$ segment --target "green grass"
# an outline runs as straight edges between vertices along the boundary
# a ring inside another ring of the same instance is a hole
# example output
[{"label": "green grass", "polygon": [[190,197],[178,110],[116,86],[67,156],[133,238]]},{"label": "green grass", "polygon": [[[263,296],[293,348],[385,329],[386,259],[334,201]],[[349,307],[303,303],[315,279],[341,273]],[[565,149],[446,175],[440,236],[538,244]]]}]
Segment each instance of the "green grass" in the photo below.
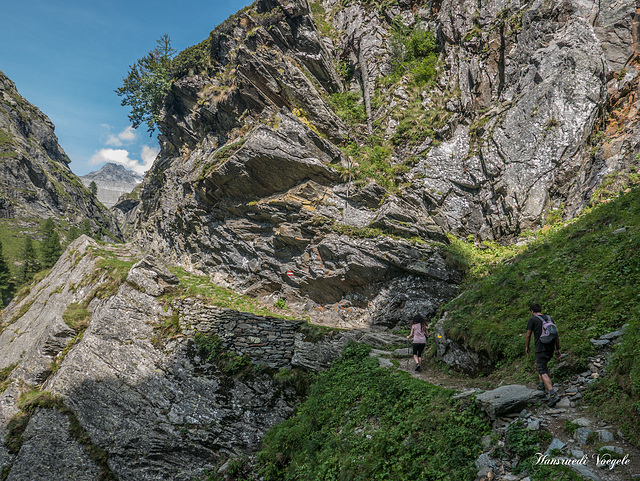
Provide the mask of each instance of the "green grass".
[{"label": "green grass", "polygon": [[514,474],[528,475],[532,481],[544,481],[551,479],[559,481],[582,480],[583,478],[578,475],[568,466],[536,464],[537,457],[536,453],[544,452],[551,440],[551,435],[547,432],[542,430],[536,431],[527,430],[522,421],[518,421],[508,426],[504,439],[504,447],[498,447],[491,455],[511,461],[518,458],[519,462],[514,468]]},{"label": "green grass", "polygon": [[85,307],[77,303],[71,303],[63,313],[62,317],[65,323],[76,332],[80,332],[86,329],[89,325],[91,314]]},{"label": "green grass", "polygon": [[16,364],[13,364],[1,369],[0,370],[0,393],[4,392],[11,382],[10,377],[13,370],[16,366]]},{"label": "green grass", "polygon": [[268,316],[286,319],[294,319],[294,317],[282,315],[267,308],[256,300],[250,297],[236,293],[231,290],[213,284],[208,277],[193,275],[178,267],[172,267],[168,269],[179,278],[180,284],[177,290],[166,297],[194,297],[201,296],[203,301],[219,307],[232,309],[243,312],[247,312],[262,316]]},{"label": "green grass", "polygon": [[[0,240],[5,258],[7,259],[13,277],[18,278],[20,266],[15,263],[22,261],[25,239],[26,236],[35,237],[40,232],[43,221],[39,219],[28,219],[23,218],[19,219],[0,219]],[[40,248],[40,242],[34,239],[33,244],[38,253]],[[28,225],[33,223],[33,226]]]},{"label": "green grass", "polygon": [[640,438],[640,308],[638,288],[640,281],[640,189],[635,188],[591,209],[573,222],[556,224],[541,230],[526,247],[502,247],[490,244],[475,247],[470,243],[454,241],[448,252],[450,261],[461,265],[466,263],[468,271],[461,295],[442,308],[449,313],[444,327],[450,337],[490,356],[496,368],[513,369],[514,365],[525,366],[533,359],[524,355],[524,336],[531,302],[541,302],[544,312],[552,316],[559,328],[561,345],[568,365],[566,376],[585,367],[586,358],[597,350],[589,341],[628,323],[629,327],[612,360],[610,373],[594,387],[588,398],[598,412],[613,421],[620,422],[628,436],[638,445]]},{"label": "green grass", "polygon": [[464,407],[451,399],[451,391],[412,378],[406,373],[378,367],[378,361],[368,356],[369,346],[351,344],[329,370],[319,374],[307,400],[294,416],[268,432],[258,457],[262,475],[265,480],[321,479],[327,480],[426,479],[452,480],[473,479],[476,473],[474,463],[481,450],[480,437],[491,429],[488,422],[470,407]]},{"label": "green grass", "polygon": [[[510,362],[524,354],[522,335],[529,316],[528,305],[533,301],[541,302],[544,311],[554,318],[560,329],[563,350],[572,355],[581,357],[592,353],[594,349],[589,340],[616,329],[633,318],[631,312],[640,305],[637,289],[640,278],[640,256],[634,255],[640,248],[640,191],[637,190],[621,196],[611,203],[598,206],[575,222],[565,225],[560,225],[538,234],[536,240],[523,249],[485,246],[485,253],[476,253],[482,260],[471,258],[469,263],[473,266],[463,294],[445,307],[449,314],[446,327],[450,335],[477,349],[485,350],[494,360]],[[500,254],[489,260],[496,251],[511,258],[508,263],[500,263]],[[617,236],[612,233],[621,226],[627,230]]]}]

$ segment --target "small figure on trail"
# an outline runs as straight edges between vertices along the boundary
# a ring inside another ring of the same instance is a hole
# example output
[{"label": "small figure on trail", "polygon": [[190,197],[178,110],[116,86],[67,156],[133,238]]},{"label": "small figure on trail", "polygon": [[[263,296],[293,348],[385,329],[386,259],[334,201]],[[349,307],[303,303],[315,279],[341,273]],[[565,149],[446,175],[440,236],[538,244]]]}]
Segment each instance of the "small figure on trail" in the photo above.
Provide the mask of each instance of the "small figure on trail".
[{"label": "small figure on trail", "polygon": [[424,319],[419,315],[414,315],[412,322],[411,331],[407,338],[410,339],[413,335],[413,357],[416,363],[415,371],[420,371],[421,369],[422,356],[425,346],[428,333]]},{"label": "small figure on trail", "polygon": [[557,329],[550,316],[541,314],[541,306],[537,303],[532,303],[530,307],[531,316],[528,320],[525,343],[525,350],[526,354],[530,354],[530,341],[532,331],[534,335],[535,355],[535,362],[540,382],[538,388],[540,391],[546,389],[549,393],[548,405],[552,407],[558,402],[560,398],[554,388],[548,373],[547,365],[553,356],[554,350],[558,359],[561,357],[561,353],[558,333]]}]

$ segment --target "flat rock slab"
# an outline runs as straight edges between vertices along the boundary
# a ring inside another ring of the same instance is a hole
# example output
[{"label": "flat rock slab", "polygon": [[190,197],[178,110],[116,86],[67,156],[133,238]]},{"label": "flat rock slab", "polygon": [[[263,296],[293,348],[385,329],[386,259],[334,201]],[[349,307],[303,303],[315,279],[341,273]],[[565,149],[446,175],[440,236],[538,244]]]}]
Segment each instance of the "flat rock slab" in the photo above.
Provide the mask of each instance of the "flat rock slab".
[{"label": "flat rock slab", "polygon": [[528,388],[522,385],[505,385],[491,391],[483,392],[476,397],[476,401],[480,408],[486,412],[491,419],[507,414],[520,411],[529,404],[538,401],[544,397],[544,393],[538,390]]}]

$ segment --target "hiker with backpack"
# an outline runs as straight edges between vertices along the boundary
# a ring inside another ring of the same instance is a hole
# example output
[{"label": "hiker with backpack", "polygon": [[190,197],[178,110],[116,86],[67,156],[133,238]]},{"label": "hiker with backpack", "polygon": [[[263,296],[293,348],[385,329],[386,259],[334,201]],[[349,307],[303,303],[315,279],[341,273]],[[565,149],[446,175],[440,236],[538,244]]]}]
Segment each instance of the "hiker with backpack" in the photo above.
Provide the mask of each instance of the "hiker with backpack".
[{"label": "hiker with backpack", "polygon": [[531,316],[528,320],[525,343],[525,350],[526,354],[530,354],[530,341],[532,331],[534,335],[535,357],[535,361],[540,383],[537,389],[542,390],[546,389],[549,393],[548,406],[553,407],[560,399],[549,377],[547,365],[553,356],[554,350],[558,359],[560,359],[561,354],[558,331],[556,326],[550,316],[541,314],[541,306],[537,303],[532,303],[530,307]]},{"label": "hiker with backpack", "polygon": [[407,338],[410,339],[413,335],[413,357],[416,363],[415,371],[421,371],[422,354],[424,350],[428,333],[425,321],[420,315],[415,315],[412,320],[411,331]]}]

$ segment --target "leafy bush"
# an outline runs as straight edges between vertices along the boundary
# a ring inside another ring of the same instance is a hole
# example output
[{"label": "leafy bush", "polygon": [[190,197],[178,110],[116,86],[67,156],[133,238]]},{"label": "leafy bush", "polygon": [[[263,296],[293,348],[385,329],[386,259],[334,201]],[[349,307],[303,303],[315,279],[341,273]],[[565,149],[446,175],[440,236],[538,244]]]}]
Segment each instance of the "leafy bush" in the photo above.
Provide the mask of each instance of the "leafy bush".
[{"label": "leafy bush", "polygon": [[412,27],[407,27],[398,22],[394,28],[391,40],[391,62],[392,72],[390,81],[394,82],[404,75],[409,75],[417,85],[423,85],[435,80],[437,76],[437,69],[439,52],[434,34],[430,31]]},{"label": "leafy bush", "polygon": [[369,347],[353,343],[347,346],[342,357],[333,363],[331,369],[318,375],[318,381],[312,386],[309,398],[299,409],[296,415],[268,432],[258,459],[265,480],[319,479],[327,480],[414,479],[437,479],[448,480],[471,479],[475,476],[474,462],[481,450],[480,436],[489,430],[488,423],[471,409],[460,406],[451,400],[451,391],[412,378],[406,373],[380,368],[376,359],[368,357]]},{"label": "leafy bush", "polygon": [[334,112],[348,125],[352,126],[366,122],[366,114],[361,92],[348,91],[343,93],[334,93],[329,98],[329,103]]},{"label": "leafy bush", "polygon": [[172,49],[169,36],[165,33],[157,42],[157,47],[130,67],[128,74],[123,80],[123,85],[115,90],[119,97],[123,97],[122,106],[129,106],[131,110],[128,117],[135,129],[145,122],[150,133],[154,131],[160,116],[160,112],[166,95],[171,88],[172,76],[172,61],[176,51]]}]

